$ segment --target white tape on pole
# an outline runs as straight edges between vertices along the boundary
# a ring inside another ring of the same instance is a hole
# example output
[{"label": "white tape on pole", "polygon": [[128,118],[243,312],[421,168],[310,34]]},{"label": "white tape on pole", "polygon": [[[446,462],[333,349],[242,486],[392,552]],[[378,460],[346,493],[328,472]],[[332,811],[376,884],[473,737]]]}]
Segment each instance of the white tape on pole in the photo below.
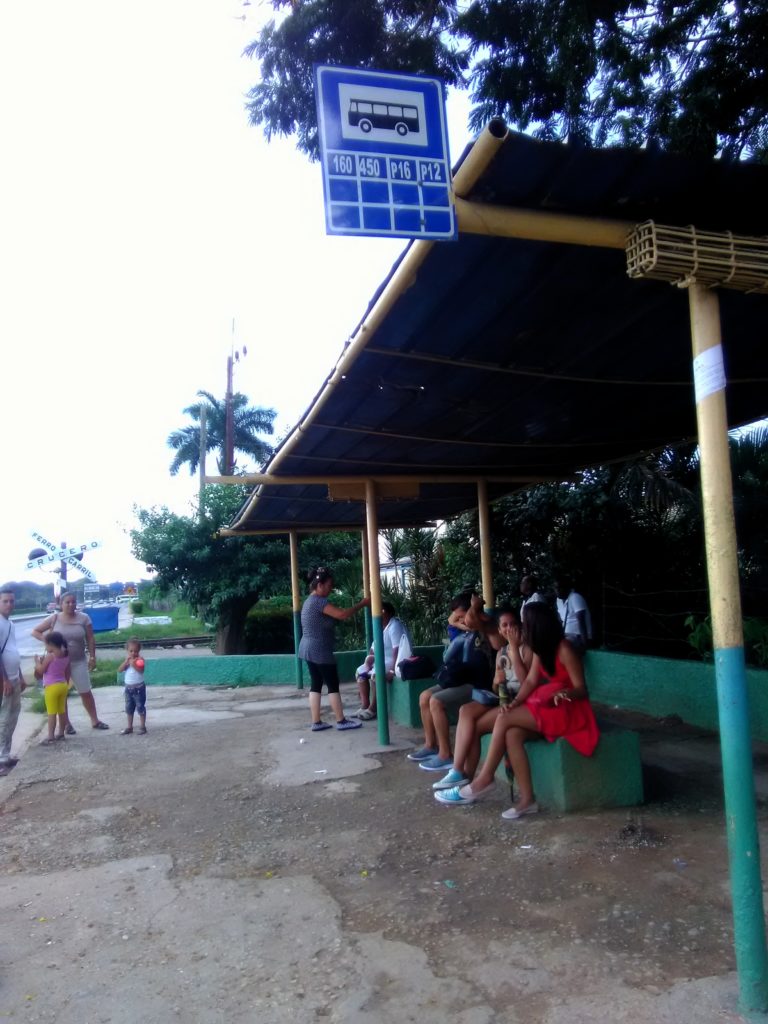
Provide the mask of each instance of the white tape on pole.
[{"label": "white tape on pole", "polygon": [[723,390],[726,386],[726,379],[724,366],[722,345],[718,344],[701,352],[693,361],[693,367],[696,404],[700,402],[710,395]]}]

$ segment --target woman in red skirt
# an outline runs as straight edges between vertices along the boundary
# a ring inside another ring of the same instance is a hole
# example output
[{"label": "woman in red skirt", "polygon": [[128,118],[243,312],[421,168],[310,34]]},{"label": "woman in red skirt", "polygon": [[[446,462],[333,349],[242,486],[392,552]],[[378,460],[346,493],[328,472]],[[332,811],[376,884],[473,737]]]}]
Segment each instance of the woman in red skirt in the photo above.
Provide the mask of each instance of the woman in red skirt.
[{"label": "woman in red skirt", "polygon": [[530,767],[524,745],[528,739],[542,737],[550,742],[563,736],[581,755],[590,756],[597,745],[599,734],[586,689],[582,660],[564,636],[558,613],[542,601],[527,604],[523,633],[524,644],[534,653],[528,674],[515,698],[501,710],[496,720],[487,757],[477,776],[469,785],[459,786],[435,793],[435,799],[447,805],[471,803],[490,792],[494,785],[495,772],[507,751],[518,787],[518,801],[501,816],[512,820],[538,811],[532,786]]}]

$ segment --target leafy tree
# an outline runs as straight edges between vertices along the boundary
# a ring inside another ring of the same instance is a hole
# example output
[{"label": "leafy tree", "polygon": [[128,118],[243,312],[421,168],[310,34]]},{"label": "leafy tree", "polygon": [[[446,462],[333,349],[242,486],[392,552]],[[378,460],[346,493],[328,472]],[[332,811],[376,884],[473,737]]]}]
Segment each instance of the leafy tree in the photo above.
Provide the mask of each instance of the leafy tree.
[{"label": "leafy tree", "polygon": [[764,0],[679,0],[583,0],[577,4],[553,0],[439,0],[429,3],[404,0],[270,0],[277,16],[244,51],[260,63],[260,79],[248,94],[250,121],[263,126],[267,136],[296,134],[300,150],[317,156],[317,134],[312,72],[313,62],[437,75],[448,85],[469,88],[474,105],[469,124],[477,130],[493,116],[502,116],[517,128],[543,138],[590,140],[596,144],[652,144],[690,154],[764,157],[768,151],[768,22]]},{"label": "leafy tree", "polygon": [[[206,452],[218,451],[217,465],[220,473],[224,473],[226,433],[226,402],[217,400],[210,392],[200,390],[196,393],[203,400],[183,409],[184,413],[192,417],[193,423],[169,434],[167,444],[176,452],[169,471],[175,476],[183,465],[188,464],[191,476],[198,470],[200,455],[200,430],[201,408],[206,407]],[[260,465],[264,464],[272,454],[273,448],[260,438],[258,434],[273,434],[275,410],[249,406],[247,397],[239,392],[232,396],[233,408],[233,449],[247,455]]]},{"label": "leafy tree", "polygon": [[420,71],[440,78],[448,84],[461,85],[468,58],[450,37],[457,7],[453,2],[421,3],[410,0],[272,0],[272,6],[277,12],[291,7],[290,13],[278,23],[270,22],[246,49],[246,55],[259,60],[261,81],[251,89],[248,107],[252,124],[263,124],[266,136],[297,134],[299,148],[316,158],[318,150],[313,75],[314,63],[373,67],[396,71]]},{"label": "leafy tree", "polygon": [[[287,536],[219,537],[218,530],[231,521],[249,493],[246,487],[213,485],[204,488],[200,510],[193,508],[191,515],[181,516],[164,507],[147,509],[135,508],[140,527],[131,531],[132,553],[156,575],[156,585],[166,592],[174,590],[189,602],[192,611],[215,624],[217,633],[216,649],[219,654],[244,653],[244,630],[248,611],[262,598],[290,593],[290,554]],[[301,541],[299,548],[300,565],[304,574],[321,561],[333,566],[355,558],[361,546],[356,534],[327,534],[320,538],[312,536]]]},{"label": "leafy tree", "polygon": [[746,615],[764,614],[768,595],[768,534],[766,530],[768,519],[768,427],[764,422],[760,427],[730,436],[730,450],[734,492],[734,504],[744,611]]}]

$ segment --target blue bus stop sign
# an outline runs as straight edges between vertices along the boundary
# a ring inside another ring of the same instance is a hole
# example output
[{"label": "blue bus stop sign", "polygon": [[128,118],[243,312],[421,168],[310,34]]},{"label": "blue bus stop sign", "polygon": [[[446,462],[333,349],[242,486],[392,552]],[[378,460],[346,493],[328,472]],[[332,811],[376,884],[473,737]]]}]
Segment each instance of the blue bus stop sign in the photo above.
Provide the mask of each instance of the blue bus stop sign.
[{"label": "blue bus stop sign", "polygon": [[452,196],[443,84],[438,80],[411,75],[328,66],[315,66],[315,84],[327,233],[334,234],[453,240],[458,236]]}]

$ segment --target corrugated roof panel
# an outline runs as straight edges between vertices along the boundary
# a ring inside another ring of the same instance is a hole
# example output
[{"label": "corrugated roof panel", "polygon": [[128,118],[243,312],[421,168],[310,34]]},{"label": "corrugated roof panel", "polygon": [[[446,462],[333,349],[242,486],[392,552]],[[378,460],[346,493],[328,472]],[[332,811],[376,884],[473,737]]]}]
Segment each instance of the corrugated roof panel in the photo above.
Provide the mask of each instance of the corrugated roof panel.
[{"label": "corrugated roof panel", "polygon": [[[566,478],[577,468],[619,459],[696,435],[687,293],[660,282],[629,280],[623,251],[461,234],[458,242],[433,245],[410,287],[401,294],[331,393],[313,407],[273,460],[278,475],[372,475],[444,473]],[[512,134],[475,188],[471,200],[635,221],[647,219],[750,234],[768,234],[768,168],[720,161],[696,162],[647,151],[596,151],[542,143]],[[740,424],[768,415],[768,297],[720,292],[731,423]],[[272,528],[365,522],[362,502],[329,502],[325,487],[264,487],[241,528]],[[380,525],[423,522],[445,517],[475,505],[473,484],[423,484],[419,499],[381,502]],[[511,483],[493,485],[494,496],[515,488]]]}]

